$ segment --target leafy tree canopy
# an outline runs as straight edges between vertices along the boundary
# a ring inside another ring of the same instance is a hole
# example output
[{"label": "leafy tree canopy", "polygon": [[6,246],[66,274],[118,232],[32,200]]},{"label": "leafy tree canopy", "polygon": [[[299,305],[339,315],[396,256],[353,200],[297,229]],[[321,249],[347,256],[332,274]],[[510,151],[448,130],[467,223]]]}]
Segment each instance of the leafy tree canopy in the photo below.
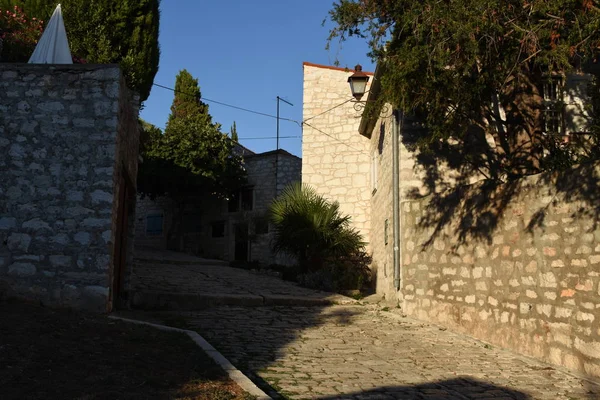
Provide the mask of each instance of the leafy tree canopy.
[{"label": "leafy tree canopy", "polygon": [[[176,92],[167,126],[163,134],[158,128],[143,122],[144,140],[142,152],[144,160],[140,167],[140,173],[138,177],[138,188],[140,192],[151,197],[167,194],[180,201],[191,195],[212,194],[226,196],[245,182],[246,175],[241,158],[232,154],[233,142],[220,129],[220,125],[212,122],[207,106],[200,102],[200,92],[197,82],[184,70],[178,74],[176,87],[181,88],[182,92]],[[190,83],[183,92],[185,82]]]},{"label": "leafy tree canopy", "polygon": [[350,35],[368,39],[372,56],[385,71],[382,78],[382,99],[419,116],[425,125],[413,142],[424,156],[434,154],[456,168],[473,168],[493,179],[516,177],[552,168],[555,160],[582,153],[570,150],[568,155],[556,138],[544,133],[543,86],[554,73],[563,74],[587,69],[595,58],[600,44],[600,8],[591,0],[337,0],[329,14],[334,24],[329,40],[346,40]]},{"label": "leafy tree canopy", "polygon": [[[91,63],[117,63],[121,65],[129,87],[140,94],[140,102],[148,98],[154,78],[157,73],[160,53],[158,41],[159,27],[159,0],[118,1],[114,0],[62,0],[61,4],[70,47],[72,54]],[[0,10],[12,9],[16,5],[20,7],[28,17],[48,21],[57,4],[56,0],[0,0]],[[27,62],[29,55],[25,54],[23,59],[18,61]]]}]

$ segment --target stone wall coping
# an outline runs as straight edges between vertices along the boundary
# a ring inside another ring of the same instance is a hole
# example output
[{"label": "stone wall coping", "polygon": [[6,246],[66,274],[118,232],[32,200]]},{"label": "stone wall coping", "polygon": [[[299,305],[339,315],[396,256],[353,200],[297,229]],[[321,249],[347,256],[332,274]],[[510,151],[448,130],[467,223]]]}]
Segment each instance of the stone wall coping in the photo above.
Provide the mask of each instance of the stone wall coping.
[{"label": "stone wall coping", "polygon": [[[325,65],[308,62],[304,61],[306,62],[303,62],[303,66],[308,66],[318,68],[327,69],[344,72],[354,72],[354,70],[350,68],[344,67],[340,67]],[[364,71],[362,72],[366,74],[367,75],[373,76],[375,74],[372,72]]]},{"label": "stone wall coping", "polygon": [[8,70],[12,71],[17,70],[47,70],[68,71],[72,70],[79,71],[86,71],[104,69],[120,69],[119,64],[40,64],[18,63],[4,63],[0,62],[0,71],[4,71]]}]

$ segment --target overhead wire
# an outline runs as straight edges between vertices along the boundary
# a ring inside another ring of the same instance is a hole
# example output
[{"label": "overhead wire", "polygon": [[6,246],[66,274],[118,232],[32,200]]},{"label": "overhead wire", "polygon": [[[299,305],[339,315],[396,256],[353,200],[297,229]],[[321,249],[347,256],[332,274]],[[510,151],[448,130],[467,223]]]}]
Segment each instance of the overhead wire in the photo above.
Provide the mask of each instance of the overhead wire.
[{"label": "overhead wire", "polygon": [[[277,119],[276,115],[269,114],[249,109],[242,107],[237,106],[223,102],[211,99],[201,96],[201,100],[212,103],[218,104],[227,107],[259,115],[272,118]],[[192,94],[181,91],[162,85],[153,82],[153,85],[164,89],[179,93],[186,94],[190,96],[194,96]],[[299,124],[299,121],[287,118],[278,117],[280,120],[292,122]]]},{"label": "overhead wire", "polygon": [[[358,152],[365,153],[367,152],[354,148],[354,147],[339,139],[308,123],[308,121],[325,114],[353,100],[352,98],[351,98],[324,111],[303,121],[299,121],[292,119],[279,117],[280,120],[296,123],[301,129],[304,124],[319,132],[337,141]],[[208,102],[213,103],[254,114],[277,119],[278,117],[274,115],[261,112],[229,104],[224,102],[218,101],[201,96],[201,100]],[[189,95],[190,96],[195,96],[190,93],[180,91],[170,87],[156,83],[153,83],[153,85],[170,91]],[[277,137],[256,137],[254,138],[239,138],[242,140],[251,140],[274,139]],[[279,138],[302,138],[302,136],[291,136],[281,137]]]},{"label": "overhead wire", "polygon": [[[270,139],[274,139],[278,138],[276,136],[272,136],[273,137],[241,137],[240,139],[247,140],[251,140]],[[301,138],[301,136],[280,136],[279,139],[284,139]]]},{"label": "overhead wire", "polygon": [[303,122],[303,125],[306,125],[319,132],[337,141],[358,152],[368,154],[366,151],[360,150],[335,137],[310,124],[306,122]]},{"label": "overhead wire", "polygon": [[[327,113],[349,102],[354,100],[354,98],[353,97],[348,99],[343,102],[336,105],[322,112],[304,120],[301,122],[305,122],[318,117]],[[369,90],[368,90],[364,92],[366,93],[365,94],[369,93]]]}]

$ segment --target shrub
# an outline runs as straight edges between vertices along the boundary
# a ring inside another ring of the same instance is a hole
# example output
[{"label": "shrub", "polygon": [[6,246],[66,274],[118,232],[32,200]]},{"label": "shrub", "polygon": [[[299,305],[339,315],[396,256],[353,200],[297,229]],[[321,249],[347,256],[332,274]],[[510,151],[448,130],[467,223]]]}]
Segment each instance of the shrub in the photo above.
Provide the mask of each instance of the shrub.
[{"label": "shrub", "polygon": [[43,21],[35,18],[29,19],[18,6],[14,6],[12,10],[4,9],[0,9],[0,61],[5,62],[27,62],[34,50],[43,30]]},{"label": "shrub", "polygon": [[371,262],[371,258],[365,251],[359,251],[351,255],[332,259],[326,261],[322,269],[313,272],[309,272],[298,276],[298,282],[303,286],[319,290],[335,292],[354,290],[361,290],[371,285],[372,275],[369,266]]},{"label": "shrub", "polygon": [[271,218],[275,227],[274,238],[274,251],[278,253],[287,253],[296,257],[303,272],[320,270],[326,261],[339,257],[349,256],[363,249],[364,243],[360,234],[350,226],[350,217],[341,215],[338,202],[330,202],[318,195],[314,189],[309,186],[298,183],[286,187],[282,193],[271,205]]}]

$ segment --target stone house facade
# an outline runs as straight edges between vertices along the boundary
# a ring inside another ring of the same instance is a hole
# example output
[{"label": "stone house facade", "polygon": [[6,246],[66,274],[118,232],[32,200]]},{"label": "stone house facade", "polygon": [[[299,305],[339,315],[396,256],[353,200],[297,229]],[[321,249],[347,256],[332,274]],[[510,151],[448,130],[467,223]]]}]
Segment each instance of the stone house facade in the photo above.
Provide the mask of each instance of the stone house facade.
[{"label": "stone house facade", "polygon": [[248,183],[228,200],[205,196],[199,196],[191,200],[184,211],[184,222],[180,234],[176,235],[180,238],[176,243],[169,243],[169,234],[173,224],[174,206],[173,201],[166,196],[152,201],[146,198],[138,200],[138,217],[136,235],[136,246],[160,249],[177,249],[208,258],[229,261],[256,261],[266,265],[274,263],[285,263],[286,259],[273,255],[271,248],[273,232],[268,219],[268,210],[272,201],[287,185],[301,180],[301,159],[283,150],[272,151],[256,154],[244,148],[243,155],[244,165],[248,175]]},{"label": "stone house facade", "polygon": [[[599,167],[571,171],[560,176],[544,175],[530,177],[518,182],[518,188],[502,187],[497,189],[496,199],[510,194],[510,200],[497,216],[497,228],[490,233],[489,240],[461,239],[458,220],[453,220],[439,231],[429,222],[441,216],[430,206],[435,199],[424,187],[422,171],[415,165],[415,154],[405,147],[402,137],[413,133],[410,120],[403,120],[399,131],[399,257],[400,277],[399,290],[395,286],[393,261],[392,126],[395,122],[390,105],[373,118],[356,118],[351,101],[331,111],[326,111],[349,98],[350,92],[347,81],[350,71],[304,63],[304,119],[318,116],[320,123],[312,122],[321,132],[306,127],[303,142],[303,181],[317,187],[333,182],[331,186],[318,188],[329,199],[339,201],[368,241],[368,250],[373,258],[372,269],[376,278],[376,292],[393,304],[398,304],[407,315],[445,325],[488,342],[596,377],[600,375],[600,251],[597,206],[597,191],[591,194],[578,188],[577,184],[598,187],[600,174]],[[580,132],[587,116],[581,97],[588,79],[583,76],[571,76],[565,82],[565,119],[562,132],[568,135]],[[351,199],[336,188],[335,176],[362,171],[362,185],[346,187],[356,197]],[[482,189],[478,176],[472,176],[463,196],[476,196]],[[353,135],[353,148],[338,145],[347,135]],[[376,75],[370,82],[369,100],[374,102]],[[323,163],[323,154],[337,162],[332,168]],[[442,170],[446,181],[454,180],[452,174]],[[358,158],[354,150],[362,150]],[[365,211],[361,218],[355,214]],[[336,95],[337,100],[326,102]]]},{"label": "stone house facade", "polygon": [[329,199],[339,201],[341,212],[351,216],[353,224],[365,238],[370,234],[370,194],[363,189],[369,184],[370,162],[370,140],[357,134],[361,113],[354,108],[348,85],[347,78],[354,72],[343,68],[326,66],[304,62],[303,67],[304,72],[303,101],[302,182],[314,187],[317,192]]},{"label": "stone house facade", "polygon": [[0,148],[6,155],[0,159],[0,246],[0,296],[22,297],[49,305],[83,308],[100,312],[113,310],[126,290],[133,245],[133,231],[139,138],[137,101],[127,89],[117,65],[56,65],[0,64]]}]

